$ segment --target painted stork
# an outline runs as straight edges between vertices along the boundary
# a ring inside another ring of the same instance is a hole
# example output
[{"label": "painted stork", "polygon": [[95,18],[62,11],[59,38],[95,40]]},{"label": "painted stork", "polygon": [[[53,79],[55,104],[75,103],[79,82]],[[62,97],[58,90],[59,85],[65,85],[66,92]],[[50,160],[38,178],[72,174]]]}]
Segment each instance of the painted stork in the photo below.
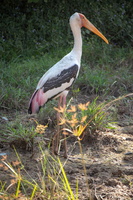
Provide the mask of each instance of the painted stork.
[{"label": "painted stork", "polygon": [[70,18],[70,25],[74,38],[74,45],[72,51],[65,56],[58,62],[47,71],[42,77],[38,83],[37,87],[30,100],[29,105],[28,113],[30,114],[34,113],[38,113],[41,107],[47,102],[53,98],[58,97],[60,97],[58,106],[65,106],[66,102],[66,97],[68,93],[70,88],[74,82],[77,77],[79,73],[81,61],[82,51],[82,43],[81,28],[84,27],[88,29],[100,37],[108,44],[108,41],[100,31],[83,15],[83,14],[75,12]]}]

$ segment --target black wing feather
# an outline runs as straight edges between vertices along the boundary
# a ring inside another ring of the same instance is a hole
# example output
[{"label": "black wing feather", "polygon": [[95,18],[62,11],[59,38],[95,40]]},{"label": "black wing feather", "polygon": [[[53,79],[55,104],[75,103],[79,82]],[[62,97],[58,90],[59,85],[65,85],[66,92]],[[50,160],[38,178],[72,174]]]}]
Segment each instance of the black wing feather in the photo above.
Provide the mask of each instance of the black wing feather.
[{"label": "black wing feather", "polygon": [[75,65],[67,69],[65,69],[59,74],[57,76],[47,80],[43,86],[43,89],[44,93],[51,89],[60,87],[63,83],[71,82],[69,81],[73,78],[75,79],[77,75],[78,71],[78,65],[75,64]]}]

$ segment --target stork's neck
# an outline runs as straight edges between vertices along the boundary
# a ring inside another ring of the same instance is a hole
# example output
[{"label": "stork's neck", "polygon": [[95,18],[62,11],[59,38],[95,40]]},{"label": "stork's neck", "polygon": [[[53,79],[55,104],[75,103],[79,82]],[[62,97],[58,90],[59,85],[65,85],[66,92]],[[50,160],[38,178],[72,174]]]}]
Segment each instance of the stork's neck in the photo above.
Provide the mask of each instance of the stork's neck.
[{"label": "stork's neck", "polygon": [[82,42],[81,29],[78,25],[77,27],[76,24],[71,24],[71,28],[74,38],[74,45],[72,51],[76,56],[79,61],[80,62],[82,54]]}]

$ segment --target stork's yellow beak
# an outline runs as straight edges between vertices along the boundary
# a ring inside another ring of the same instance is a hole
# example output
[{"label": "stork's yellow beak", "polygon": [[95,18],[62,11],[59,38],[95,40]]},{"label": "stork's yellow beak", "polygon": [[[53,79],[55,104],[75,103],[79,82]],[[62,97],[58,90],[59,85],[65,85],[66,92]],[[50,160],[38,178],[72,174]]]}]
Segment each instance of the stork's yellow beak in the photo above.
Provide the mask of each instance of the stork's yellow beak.
[{"label": "stork's yellow beak", "polygon": [[108,44],[109,44],[109,43],[105,36],[91,23],[84,15],[79,13],[81,20],[83,28],[84,27],[91,31],[100,37]]}]

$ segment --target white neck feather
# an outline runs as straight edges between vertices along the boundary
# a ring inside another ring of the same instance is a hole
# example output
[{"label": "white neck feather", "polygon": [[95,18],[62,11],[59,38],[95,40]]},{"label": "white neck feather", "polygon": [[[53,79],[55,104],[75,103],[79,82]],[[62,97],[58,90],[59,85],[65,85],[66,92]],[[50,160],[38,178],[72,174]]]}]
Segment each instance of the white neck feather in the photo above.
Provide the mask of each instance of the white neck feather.
[{"label": "white neck feather", "polygon": [[71,22],[70,24],[71,28],[74,38],[74,45],[72,51],[75,55],[79,61],[79,64],[81,59],[82,53],[82,42],[81,29],[79,25],[80,24],[78,24]]}]

